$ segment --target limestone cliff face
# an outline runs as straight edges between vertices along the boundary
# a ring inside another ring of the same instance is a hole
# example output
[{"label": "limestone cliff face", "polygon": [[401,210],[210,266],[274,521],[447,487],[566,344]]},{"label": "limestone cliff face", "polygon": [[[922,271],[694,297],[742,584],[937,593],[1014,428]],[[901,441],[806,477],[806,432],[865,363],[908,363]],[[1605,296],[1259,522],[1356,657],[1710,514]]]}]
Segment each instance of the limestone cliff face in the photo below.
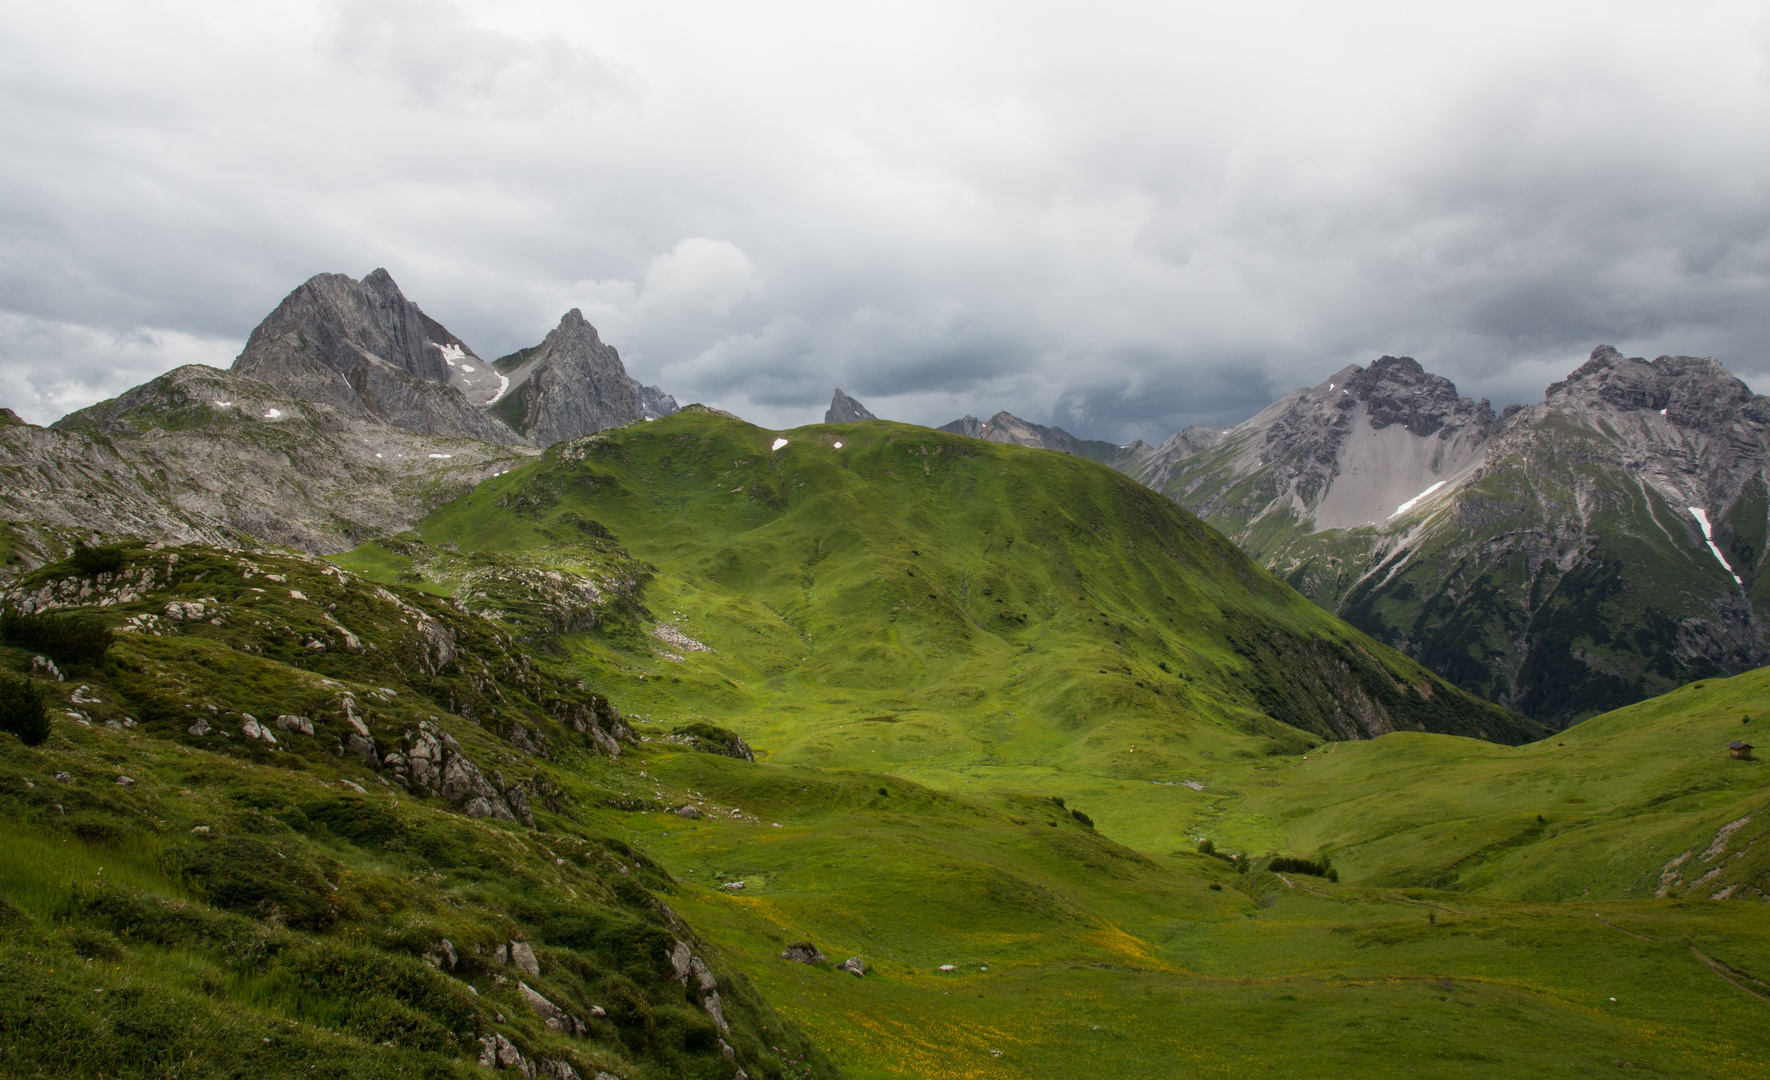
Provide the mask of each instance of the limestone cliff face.
[{"label": "limestone cliff face", "polygon": [[643,386],[639,387],[640,408],[645,419],[653,420],[680,412],[680,407],[676,399],[656,386]]},{"label": "limestone cliff face", "polygon": [[1476,693],[1551,723],[1564,723],[1658,693],[1691,679],[1736,672],[1770,661],[1770,584],[1759,587],[1770,520],[1770,405],[1712,359],[1665,355],[1649,363],[1601,345],[1578,370],[1548,388],[1543,403],[1496,414],[1405,357],[1344,369],[1317,387],[1296,391],[1193,451],[1176,435],[1136,475],[1200,514],[1312,599]]},{"label": "limestone cliff face", "polygon": [[[645,416],[640,385],[628,376],[616,350],[602,342],[595,328],[574,307],[538,346],[499,360],[498,369],[509,379],[509,387],[488,411],[541,447],[640,420]],[[676,403],[654,388],[650,388],[654,409]]]},{"label": "limestone cliff face", "polygon": [[469,396],[494,381],[463,342],[407,300],[386,270],[379,268],[360,281],[341,274],[318,274],[290,293],[252,333],[232,370],[281,388],[294,398],[329,405],[347,414],[422,433],[508,443],[520,441],[514,431],[484,413]]}]

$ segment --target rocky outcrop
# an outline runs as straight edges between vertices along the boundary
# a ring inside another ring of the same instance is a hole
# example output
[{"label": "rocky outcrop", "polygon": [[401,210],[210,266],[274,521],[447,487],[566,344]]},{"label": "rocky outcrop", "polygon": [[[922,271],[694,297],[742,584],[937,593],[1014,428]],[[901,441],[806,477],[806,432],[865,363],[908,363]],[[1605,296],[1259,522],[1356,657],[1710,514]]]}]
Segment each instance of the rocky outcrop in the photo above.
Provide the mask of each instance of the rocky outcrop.
[{"label": "rocky outcrop", "polygon": [[1083,457],[1129,472],[1135,463],[1142,460],[1151,450],[1141,439],[1125,446],[1096,440],[1082,440],[1059,428],[1033,424],[1002,410],[986,422],[969,415],[942,426],[938,430],[993,442],[1048,449]]},{"label": "rocky outcrop", "polygon": [[815,945],[809,942],[802,942],[788,945],[779,955],[783,959],[802,964],[818,964],[827,963],[827,958]]},{"label": "rocky outcrop", "polygon": [[677,981],[699,997],[701,1006],[722,1034],[730,1034],[730,1026],[723,1013],[723,1008],[717,988],[717,979],[702,959],[693,954],[689,944],[677,940],[667,955]]},{"label": "rocky outcrop", "polygon": [[517,788],[503,793],[488,780],[451,735],[426,720],[403,734],[400,749],[387,753],[381,763],[395,783],[419,796],[439,796],[470,817],[486,817],[515,822],[521,817],[532,826],[532,815],[526,813],[526,799],[521,797]]},{"label": "rocky outcrop", "polygon": [[[488,411],[541,447],[643,419],[641,387],[628,376],[616,350],[602,342],[595,328],[574,307],[537,347],[498,360],[497,367],[510,384]],[[653,404],[668,396],[654,389]]]},{"label": "rocky outcrop", "polygon": [[849,423],[879,419],[871,412],[859,401],[849,396],[840,388],[836,388],[830,406],[827,410],[824,419],[824,423]]},{"label": "rocky outcrop", "polygon": [[744,739],[730,730],[704,722],[698,721],[676,727],[666,740],[698,750],[755,763],[754,752]]},{"label": "rocky outcrop", "polygon": [[466,389],[485,391],[495,378],[464,343],[406,299],[385,269],[377,269],[360,281],[341,274],[317,274],[287,296],[252,333],[232,370],[274,385],[300,400],[330,405],[345,413],[417,432],[509,443],[519,439],[507,426],[485,415],[450,376],[465,380]]}]

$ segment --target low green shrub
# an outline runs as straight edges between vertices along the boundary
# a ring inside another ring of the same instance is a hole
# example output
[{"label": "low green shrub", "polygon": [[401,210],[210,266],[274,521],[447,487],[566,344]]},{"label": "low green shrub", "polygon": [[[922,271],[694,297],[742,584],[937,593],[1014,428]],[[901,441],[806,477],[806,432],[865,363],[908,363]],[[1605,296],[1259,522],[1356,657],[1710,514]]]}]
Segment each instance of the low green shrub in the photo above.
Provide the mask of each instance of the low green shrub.
[{"label": "low green shrub", "polygon": [[0,730],[15,735],[28,746],[41,745],[50,733],[50,718],[41,692],[30,680],[7,675],[0,675]]},{"label": "low green shrub", "polygon": [[18,646],[40,649],[54,659],[64,661],[97,661],[103,658],[113,642],[113,633],[100,619],[90,616],[42,613],[28,614],[10,608],[0,615],[0,639]]}]

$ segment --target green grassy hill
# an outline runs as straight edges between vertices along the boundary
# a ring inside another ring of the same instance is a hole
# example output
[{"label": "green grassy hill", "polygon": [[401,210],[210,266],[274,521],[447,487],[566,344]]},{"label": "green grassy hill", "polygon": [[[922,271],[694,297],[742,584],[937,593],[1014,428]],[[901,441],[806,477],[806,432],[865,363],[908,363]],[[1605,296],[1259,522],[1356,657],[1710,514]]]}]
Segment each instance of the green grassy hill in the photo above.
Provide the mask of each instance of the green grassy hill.
[{"label": "green grassy hill", "polygon": [[[1422,727],[1514,742],[1541,729],[1452,690],[1425,670],[1319,612],[1181,509],[1103,467],[1079,459],[884,422],[816,426],[779,434],[692,406],[681,414],[556,447],[538,464],[487,483],[426,519],[421,534],[431,545],[481,553],[568,552],[579,537],[608,530],[627,552],[657,568],[653,607],[726,655],[724,679],[710,670],[699,689],[710,708],[769,698],[775,677],[842,688],[907,713],[922,707],[1025,711],[1074,740],[1131,715],[1240,714],[1251,728],[1272,717],[1327,739]],[[750,674],[758,690],[729,685]],[[1295,735],[1264,723],[1280,742]]]},{"label": "green grassy hill", "polygon": [[1281,786],[1249,790],[1241,803],[1242,821],[1225,829],[1230,837],[1292,850],[1329,851],[1350,881],[1457,888],[1524,900],[1645,897],[1764,899],[1770,880],[1770,844],[1758,847],[1759,838],[1770,834],[1770,774],[1761,760],[1733,760],[1725,747],[1734,740],[1770,742],[1770,668],[1731,678],[1707,681],[1592,719],[1542,742],[1516,748],[1403,734],[1364,744],[1338,745],[1288,764]]}]

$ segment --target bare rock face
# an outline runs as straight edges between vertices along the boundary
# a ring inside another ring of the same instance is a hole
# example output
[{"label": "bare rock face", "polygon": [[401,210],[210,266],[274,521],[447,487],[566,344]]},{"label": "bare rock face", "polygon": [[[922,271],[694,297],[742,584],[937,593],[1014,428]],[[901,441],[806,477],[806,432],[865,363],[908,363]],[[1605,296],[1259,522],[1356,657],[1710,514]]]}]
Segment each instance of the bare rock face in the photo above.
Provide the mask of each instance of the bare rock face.
[{"label": "bare rock face", "polygon": [[438,795],[471,817],[489,817],[507,821],[518,821],[518,814],[512,810],[508,795],[499,791],[464,752],[453,737],[427,721],[422,721],[416,729],[407,729],[402,739],[402,749],[387,753],[381,764],[399,785],[417,795]]},{"label": "bare rock face", "polygon": [[450,378],[464,364],[478,379],[468,378],[468,389],[484,389],[497,379],[463,342],[407,300],[386,270],[378,269],[359,282],[341,274],[318,274],[291,293],[252,333],[232,370],[266,381],[303,400],[331,405],[351,415],[374,419],[411,431],[508,443],[519,441],[515,433],[482,412]]},{"label": "bare rock face", "polygon": [[[574,307],[539,346],[498,360],[498,371],[509,380],[509,387],[487,411],[541,447],[643,419],[640,385],[628,376],[616,350],[602,342],[593,326]],[[653,388],[653,405],[675,402]]]},{"label": "bare rock face", "polygon": [[847,423],[879,419],[859,401],[849,396],[841,388],[836,388],[830,406],[825,415],[824,423]]},{"label": "bare rock face", "polygon": [[[1350,364],[1316,387],[1292,392],[1244,423],[1227,429],[1189,429],[1170,439],[1130,473],[1136,478],[1167,493],[1186,492],[1183,503],[1209,520],[1245,522],[1275,513],[1287,514],[1316,531],[1378,524],[1394,514],[1398,506],[1441,481],[1450,482],[1478,466],[1487,436],[1498,419],[1489,402],[1460,396],[1451,381],[1427,372],[1411,357],[1383,356],[1366,369]],[[1231,527],[1232,537],[1246,526]]]}]

